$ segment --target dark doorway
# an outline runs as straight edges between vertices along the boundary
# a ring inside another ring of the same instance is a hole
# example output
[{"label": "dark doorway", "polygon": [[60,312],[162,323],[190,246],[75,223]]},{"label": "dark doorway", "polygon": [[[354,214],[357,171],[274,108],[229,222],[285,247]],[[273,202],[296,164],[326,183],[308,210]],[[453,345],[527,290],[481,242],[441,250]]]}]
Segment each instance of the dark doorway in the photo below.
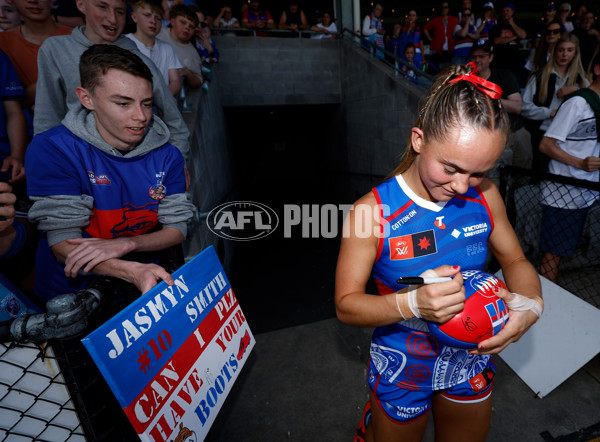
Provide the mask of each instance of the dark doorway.
[{"label": "dark doorway", "polygon": [[[259,333],[335,317],[333,299],[335,268],[340,238],[324,238],[319,230],[312,229],[309,237],[303,237],[302,226],[286,222],[286,206],[289,214],[291,209],[297,217],[303,205],[307,214],[314,214],[313,222],[320,222],[315,214],[327,203],[330,209],[339,203],[335,190],[336,170],[335,156],[338,146],[335,127],[339,106],[292,106],[286,107],[236,108],[225,110],[231,131],[236,183],[236,201],[251,201],[267,205],[277,213],[279,221],[277,229],[267,237],[257,240],[235,242],[233,264],[230,279],[235,293],[254,333]],[[337,219],[329,219],[341,225],[343,213],[339,212]]]}]

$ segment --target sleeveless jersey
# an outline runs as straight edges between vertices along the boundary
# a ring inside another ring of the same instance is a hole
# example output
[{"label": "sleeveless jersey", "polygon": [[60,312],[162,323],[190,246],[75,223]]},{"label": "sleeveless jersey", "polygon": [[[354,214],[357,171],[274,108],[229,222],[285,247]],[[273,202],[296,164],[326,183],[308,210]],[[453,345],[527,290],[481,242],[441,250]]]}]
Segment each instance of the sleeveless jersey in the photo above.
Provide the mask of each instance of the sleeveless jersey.
[{"label": "sleeveless jersey", "polygon": [[[432,269],[444,264],[461,266],[461,270],[483,269],[487,256],[487,240],[493,228],[493,222],[487,203],[478,187],[470,188],[465,194],[457,196],[446,202],[432,203],[417,196],[406,184],[401,174],[372,189],[381,208],[382,223],[377,258],[372,271],[379,292],[383,295],[392,293],[404,287],[395,282],[399,276],[417,276],[427,269]],[[389,382],[405,388],[418,389],[445,389],[474,377],[484,369],[490,357],[486,356],[469,355],[468,351],[444,346],[429,334],[426,321],[415,318],[375,329],[371,346],[371,368]]]}]

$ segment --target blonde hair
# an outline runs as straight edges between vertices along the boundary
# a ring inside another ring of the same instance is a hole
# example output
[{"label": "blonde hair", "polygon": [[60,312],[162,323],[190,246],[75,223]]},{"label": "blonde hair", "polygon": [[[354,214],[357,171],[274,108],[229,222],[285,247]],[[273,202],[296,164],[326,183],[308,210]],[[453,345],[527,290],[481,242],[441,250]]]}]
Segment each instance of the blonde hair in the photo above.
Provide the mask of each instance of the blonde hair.
[{"label": "blonde hair", "polygon": [[586,74],[581,63],[579,40],[576,36],[569,33],[563,33],[554,46],[551,58],[547,62],[542,69],[540,75],[540,86],[537,92],[539,103],[545,103],[548,97],[548,83],[553,70],[556,68],[556,54],[561,43],[570,42],[574,44],[576,49],[576,52],[568,67],[567,75],[568,77],[565,86],[572,86],[586,78]]},{"label": "blonde hair", "polygon": [[[459,75],[469,74],[473,75],[471,66],[461,66],[457,65],[444,68],[434,81],[425,98],[414,126],[423,130],[425,144],[430,139],[440,142],[445,141],[447,135],[451,130],[467,125],[472,128],[499,131],[507,137],[510,130],[508,116],[499,99],[494,99],[478,88],[472,82],[466,81],[449,82]],[[410,135],[409,136],[407,146],[400,163],[389,177],[405,172],[415,160],[417,154],[413,148]]]}]

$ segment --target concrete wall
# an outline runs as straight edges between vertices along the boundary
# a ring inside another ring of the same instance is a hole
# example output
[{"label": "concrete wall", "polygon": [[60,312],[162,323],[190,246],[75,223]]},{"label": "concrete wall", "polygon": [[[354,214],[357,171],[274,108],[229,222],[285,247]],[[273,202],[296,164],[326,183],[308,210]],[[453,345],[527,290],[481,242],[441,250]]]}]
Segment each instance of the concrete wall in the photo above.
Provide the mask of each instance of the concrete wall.
[{"label": "concrete wall", "polygon": [[189,239],[184,243],[184,250],[186,257],[192,257],[210,245],[214,246],[226,271],[230,268],[232,256],[231,241],[225,241],[213,234],[207,227],[204,215],[218,205],[229,200],[232,193],[231,151],[229,137],[229,130],[221,101],[221,96],[219,90],[219,79],[217,75],[208,92],[197,90],[189,92],[187,99],[193,112],[182,114],[190,131],[190,154],[186,164],[191,177],[190,197],[199,212],[188,234]]},{"label": "concrete wall", "polygon": [[[310,104],[339,104],[333,109],[335,122],[333,148],[322,161],[328,163],[332,176],[326,177],[338,185],[339,204],[353,202],[393,170],[405,148],[407,136],[416,118],[418,101],[425,92],[402,78],[395,77],[391,69],[374,59],[365,51],[344,40],[335,41],[285,38],[218,37],[214,39],[221,54],[221,61],[215,68],[215,78],[208,93],[199,90],[190,93],[188,99],[194,111],[183,114],[191,133],[191,153],[187,164],[192,177],[191,197],[199,212],[208,212],[221,203],[232,200],[234,196],[229,130],[235,130],[235,121],[227,122],[223,107],[247,107],[250,113],[254,106],[305,105]],[[186,254],[191,257],[209,245],[214,245],[227,270],[232,254],[230,241],[222,241],[207,229],[205,219],[199,219],[191,230],[192,236],[186,243]]]},{"label": "concrete wall", "polygon": [[215,43],[221,54],[220,62],[216,70],[221,82],[222,105],[229,106],[294,105],[339,103],[341,91],[340,80],[340,59],[339,42],[334,41],[293,38],[261,38],[225,36],[215,38]]}]

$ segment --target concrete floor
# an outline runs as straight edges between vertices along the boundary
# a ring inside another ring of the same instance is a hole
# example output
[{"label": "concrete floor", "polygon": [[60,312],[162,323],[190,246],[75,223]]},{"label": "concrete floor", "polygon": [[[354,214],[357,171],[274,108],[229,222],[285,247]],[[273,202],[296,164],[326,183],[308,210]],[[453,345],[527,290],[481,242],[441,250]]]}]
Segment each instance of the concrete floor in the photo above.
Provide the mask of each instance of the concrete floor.
[{"label": "concrete floor", "polygon": [[[366,368],[371,330],[344,326],[335,318],[255,335],[257,342],[252,354],[212,428],[206,440],[212,442],[344,441],[351,442],[367,398]],[[500,358],[496,358],[498,370],[495,382],[492,422],[488,442],[591,441],[600,436],[600,356],[596,357],[541,400]],[[433,441],[433,429],[429,426],[424,441]]]}]

